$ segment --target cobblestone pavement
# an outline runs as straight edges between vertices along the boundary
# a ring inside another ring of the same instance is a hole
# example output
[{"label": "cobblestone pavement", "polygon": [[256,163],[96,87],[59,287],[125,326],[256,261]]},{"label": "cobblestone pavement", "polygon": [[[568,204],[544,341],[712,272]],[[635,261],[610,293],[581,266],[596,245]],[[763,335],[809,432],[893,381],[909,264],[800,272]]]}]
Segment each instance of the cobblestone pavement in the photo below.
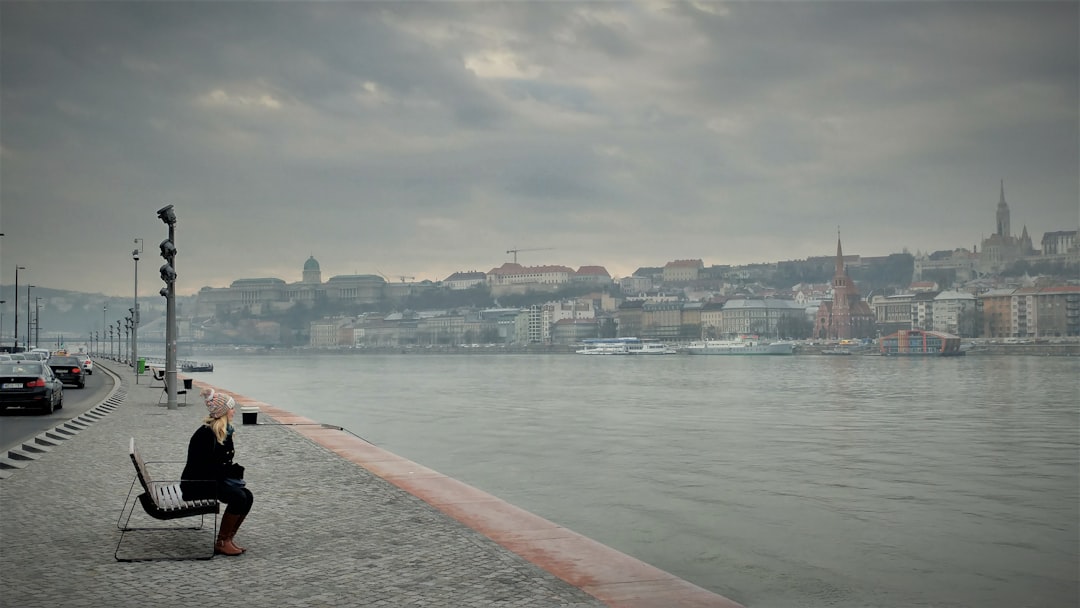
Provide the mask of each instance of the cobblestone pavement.
[{"label": "cobblestone pavement", "polygon": [[[52,444],[0,478],[0,605],[15,608],[79,606],[199,607],[211,605],[288,606],[487,607],[604,606],[599,600],[522,558],[414,496],[333,453],[285,426],[237,424],[237,461],[246,466],[247,485],[255,495],[255,505],[235,539],[249,550],[240,557],[219,556],[207,561],[118,562],[113,554],[121,535],[116,523],[135,474],[128,455],[128,441],[133,436],[145,461],[173,461],[148,465],[159,480],[179,478],[188,438],[206,413],[195,395],[190,405],[173,410],[155,404],[161,390],[123,380],[99,407],[38,437]],[[198,554],[210,551],[213,532],[209,529],[127,533],[120,548],[121,557]],[[131,526],[198,522],[197,518],[162,522],[151,519],[137,506]]]}]

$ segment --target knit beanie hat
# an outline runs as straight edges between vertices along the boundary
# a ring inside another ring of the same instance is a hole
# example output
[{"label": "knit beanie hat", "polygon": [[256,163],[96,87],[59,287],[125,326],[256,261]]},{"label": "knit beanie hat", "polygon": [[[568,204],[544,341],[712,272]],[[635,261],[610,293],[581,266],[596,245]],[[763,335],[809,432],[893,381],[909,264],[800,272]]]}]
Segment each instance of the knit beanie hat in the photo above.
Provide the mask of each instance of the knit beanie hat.
[{"label": "knit beanie hat", "polygon": [[217,393],[214,389],[207,389],[210,391],[205,394],[205,401],[210,417],[216,419],[226,415],[229,410],[235,408],[235,402],[233,398],[226,395]]}]

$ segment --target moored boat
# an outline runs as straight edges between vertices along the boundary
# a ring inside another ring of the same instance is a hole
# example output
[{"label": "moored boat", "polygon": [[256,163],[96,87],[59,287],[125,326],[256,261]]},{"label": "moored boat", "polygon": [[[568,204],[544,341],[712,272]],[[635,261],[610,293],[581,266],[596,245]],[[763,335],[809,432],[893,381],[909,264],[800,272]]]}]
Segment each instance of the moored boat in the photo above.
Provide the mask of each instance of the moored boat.
[{"label": "moored boat", "polygon": [[741,335],[734,339],[726,340],[708,340],[691,343],[681,349],[687,354],[696,355],[790,355],[795,353],[795,343],[783,341],[773,342],[763,342],[755,336]]},{"label": "moored boat", "polygon": [[214,368],[213,363],[195,362],[184,362],[181,366],[181,371],[186,372],[212,372]]},{"label": "moored boat", "polygon": [[676,354],[676,350],[659,341],[647,339],[641,339],[634,337],[618,338],[584,339],[581,348],[575,351],[576,354],[595,355],[653,355]]},{"label": "moored boat", "polygon": [[582,341],[581,348],[575,351],[576,354],[591,355],[628,355],[629,353],[627,342],[623,339],[613,338],[611,339],[586,339]]},{"label": "moored boat", "polygon": [[677,354],[677,351],[666,344],[655,340],[642,340],[628,343],[628,350],[631,355],[662,355]]}]

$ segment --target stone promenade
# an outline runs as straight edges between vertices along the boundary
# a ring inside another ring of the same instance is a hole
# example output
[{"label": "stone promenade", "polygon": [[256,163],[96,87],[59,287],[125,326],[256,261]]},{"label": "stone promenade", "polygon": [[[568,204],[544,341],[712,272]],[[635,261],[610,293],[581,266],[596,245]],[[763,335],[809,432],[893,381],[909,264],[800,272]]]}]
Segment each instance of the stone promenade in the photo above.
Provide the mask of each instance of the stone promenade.
[{"label": "stone promenade", "polygon": [[[172,410],[156,404],[162,389],[117,378],[103,361],[96,370],[112,375],[117,383],[107,399],[88,413],[54,427],[18,469],[6,469],[0,484],[0,606],[21,608],[71,606],[196,607],[237,605],[262,606],[491,607],[620,606],[630,608],[697,606],[735,608],[737,604],[438,473],[380,449],[336,427],[328,427],[238,395],[239,404],[260,406],[259,425],[243,425],[237,415],[237,462],[246,466],[247,485],[255,495],[255,505],[235,539],[248,550],[245,555],[200,561],[115,561],[114,552],[121,534],[116,524],[135,474],[128,455],[128,440],[134,438],[155,479],[178,479],[188,439],[207,412],[197,396],[200,382],[189,392],[188,405]],[[210,552],[212,516],[205,529],[126,533],[119,557],[178,557]],[[136,506],[131,526],[191,525],[199,518],[163,522],[151,519]]]}]

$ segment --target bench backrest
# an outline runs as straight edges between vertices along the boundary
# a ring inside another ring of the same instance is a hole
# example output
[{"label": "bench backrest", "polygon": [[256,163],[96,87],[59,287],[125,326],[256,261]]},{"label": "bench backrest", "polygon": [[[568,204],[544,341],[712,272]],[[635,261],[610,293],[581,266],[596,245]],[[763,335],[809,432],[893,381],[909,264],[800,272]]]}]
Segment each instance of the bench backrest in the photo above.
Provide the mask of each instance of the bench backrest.
[{"label": "bench backrest", "polygon": [[130,457],[136,470],[137,476],[144,491],[152,496],[150,485],[152,480],[150,476],[147,468],[141,456],[137,451],[134,438],[131,438],[129,449]]}]

